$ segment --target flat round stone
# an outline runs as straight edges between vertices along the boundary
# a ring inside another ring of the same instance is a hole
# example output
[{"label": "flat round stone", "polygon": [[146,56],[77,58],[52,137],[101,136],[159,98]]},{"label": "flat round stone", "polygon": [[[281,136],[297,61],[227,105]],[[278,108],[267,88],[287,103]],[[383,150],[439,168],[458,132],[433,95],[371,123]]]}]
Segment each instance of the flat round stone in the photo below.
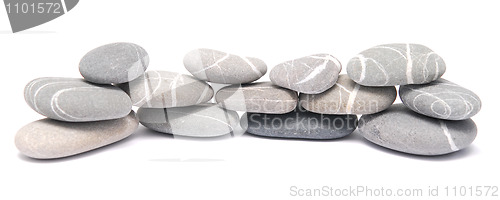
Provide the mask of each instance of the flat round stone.
[{"label": "flat round stone", "polygon": [[138,113],[139,122],[148,128],[156,131],[176,135],[194,137],[213,137],[225,135],[233,132],[233,131],[238,124],[239,118],[238,114],[234,111],[231,111],[221,108],[215,104],[210,104],[206,103],[187,107],[167,108],[163,109],[159,108],[139,108]]},{"label": "flat round stone", "polygon": [[407,107],[416,112],[431,117],[450,120],[461,120],[470,118],[479,112],[481,108],[481,102],[478,96],[473,92],[443,78],[441,78],[426,85],[409,85],[401,86],[399,90],[400,97],[402,101]]},{"label": "flat round stone", "polygon": [[21,153],[29,157],[40,159],[50,159],[66,157],[78,154],[102,147],[121,140],[132,134],[137,128],[139,123],[133,111],[125,117],[118,119],[94,122],[85,122],[75,123],[58,121],[47,118],[33,122],[25,126],[18,131],[15,137],[15,144]]},{"label": "flat round stone", "polygon": [[49,118],[63,121],[74,122],[98,121],[121,118],[128,115],[132,109],[132,104],[128,95],[118,88],[108,85],[96,85],[77,78],[66,78],[47,77],[36,79],[27,84],[24,91],[24,96],[27,103],[33,110]]},{"label": "flat round stone", "polygon": [[267,72],[267,65],[262,60],[255,58],[238,56],[215,50],[202,48],[202,49],[193,50],[187,53],[184,58],[184,66],[192,75],[201,80],[215,83],[230,84],[250,83],[262,77]]},{"label": "flat round stone", "polygon": [[445,63],[441,57],[429,48],[418,44],[386,44],[373,47],[362,52],[350,60],[346,67],[347,73],[352,80],[362,85],[369,86],[389,86],[413,84],[423,84],[428,83],[437,79],[443,75],[446,69]]},{"label": "flat round stone", "polygon": [[300,105],[307,110],[312,112],[324,114],[370,114],[379,112],[386,109],[393,104],[396,98],[397,94],[396,88],[393,86],[379,87],[368,87],[360,85],[351,80],[347,75],[342,74],[334,86],[322,93],[318,94],[300,94],[299,98]]},{"label": "flat round stone", "polygon": [[475,123],[470,119],[458,121],[441,120],[421,115],[412,111],[402,104],[395,104],[388,109],[379,113],[368,115],[364,115],[360,118],[358,128],[360,134],[368,140],[378,145],[394,150],[411,154],[432,156],[433,155],[439,155],[451,153],[465,148],[473,142],[477,134],[477,129]]},{"label": "flat round stone", "polygon": [[276,65],[270,72],[269,79],[276,85],[302,93],[311,94],[318,94],[332,87],[335,83],[342,68],[340,62],[334,57],[328,54],[316,54],[313,55],[292,60]]},{"label": "flat round stone", "polygon": [[149,57],[146,51],[138,45],[131,43],[113,43],[111,44],[104,45],[90,51],[81,60],[79,66],[80,73],[87,81],[100,84],[115,84],[128,82],[137,78],[145,72],[149,63]]},{"label": "flat round stone", "polygon": [[302,109],[297,109],[291,113],[281,114],[246,113],[243,116],[240,123],[243,129],[248,133],[255,135],[268,137],[283,138],[314,139],[320,140],[325,139],[334,139],[343,137],[353,132],[356,128],[358,119],[356,115],[330,115],[318,114],[306,111]]},{"label": "flat round stone", "polygon": [[198,104],[206,102],[212,98],[214,93],[212,87],[205,82],[198,80],[191,76],[174,72],[162,71],[148,71],[142,76],[128,83],[117,85],[121,88],[128,94],[132,100],[134,106],[154,108],[165,108],[187,106]]},{"label": "flat round stone", "polygon": [[220,106],[229,110],[253,112],[259,113],[280,114],[291,112],[296,108],[298,98],[297,93],[291,90],[277,86],[269,82],[258,82],[260,83],[255,83],[240,85],[233,85],[222,88],[216,93],[215,100]]}]

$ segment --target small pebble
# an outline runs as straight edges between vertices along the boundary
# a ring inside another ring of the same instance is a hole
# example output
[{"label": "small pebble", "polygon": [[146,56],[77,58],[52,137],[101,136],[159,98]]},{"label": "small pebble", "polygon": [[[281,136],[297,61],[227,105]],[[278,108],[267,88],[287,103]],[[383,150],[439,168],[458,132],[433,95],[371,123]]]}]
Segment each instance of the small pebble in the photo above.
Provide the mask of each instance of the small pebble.
[{"label": "small pebble", "polygon": [[184,58],[184,66],[192,75],[201,80],[215,83],[230,84],[239,84],[252,82],[263,76],[267,70],[267,65],[262,60],[255,58],[238,56],[215,50],[207,49],[196,49],[186,54]]},{"label": "small pebble", "polygon": [[33,122],[25,126],[18,131],[15,137],[15,144],[21,153],[29,157],[39,159],[50,159],[66,157],[78,154],[102,147],[121,140],[132,134],[137,128],[139,123],[133,111],[125,117],[118,119],[94,122],[83,122],[77,123],[57,121],[47,118]]}]

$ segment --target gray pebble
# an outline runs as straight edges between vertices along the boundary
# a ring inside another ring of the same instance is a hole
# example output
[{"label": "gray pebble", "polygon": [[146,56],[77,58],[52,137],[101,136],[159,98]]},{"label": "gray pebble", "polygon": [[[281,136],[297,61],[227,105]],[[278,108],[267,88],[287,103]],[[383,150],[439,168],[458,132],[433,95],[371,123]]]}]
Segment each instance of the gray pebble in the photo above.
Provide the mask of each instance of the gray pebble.
[{"label": "gray pebble", "polygon": [[427,47],[417,44],[387,44],[370,48],[360,53],[349,61],[346,68],[348,76],[359,84],[367,86],[389,86],[413,84],[423,84],[428,83],[437,79],[443,75],[446,69],[443,59],[437,54]]},{"label": "gray pebble", "polygon": [[379,112],[386,109],[393,104],[397,95],[396,89],[394,86],[380,87],[369,87],[360,85],[351,80],[347,75],[342,74],[334,86],[322,93],[318,94],[300,94],[299,99],[300,105],[309,111],[317,113],[328,114],[370,114]]},{"label": "gray pebble", "polygon": [[130,43],[112,43],[94,49],[87,53],[81,60],[79,66],[80,73],[87,81],[100,84],[115,84],[128,82],[137,78],[145,72],[149,63],[149,57],[146,51],[138,45]]},{"label": "gray pebble", "polygon": [[356,129],[357,121],[357,115],[328,115],[312,113],[299,108],[292,112],[284,114],[274,114],[248,113],[244,114],[240,123],[243,129],[248,133],[261,136],[281,138],[317,139],[334,139],[343,137],[350,134]]},{"label": "gray pebble", "polygon": [[296,107],[298,98],[297,93],[291,90],[274,85],[269,82],[258,82],[260,83],[255,83],[240,85],[233,85],[222,88],[217,93],[215,97],[216,102],[222,107],[230,110],[262,113],[279,114],[287,113],[293,111]]},{"label": "gray pebble", "polygon": [[173,72],[163,71],[148,71],[142,76],[128,83],[117,85],[129,94],[134,106],[156,108],[163,108],[187,106],[203,103],[209,101],[213,96],[214,92],[210,85],[205,82],[198,80],[191,76]]},{"label": "gray pebble", "polygon": [[411,85],[401,86],[399,90],[400,98],[404,104],[415,112],[428,116],[441,119],[454,120],[461,120],[470,118],[479,112],[481,108],[481,102],[478,96],[471,91],[445,79],[440,78],[440,79],[425,85]]},{"label": "gray pebble", "polygon": [[334,57],[328,54],[317,54],[292,60],[276,65],[270,72],[269,78],[276,85],[302,93],[311,94],[318,94],[332,87],[335,83],[342,68],[340,62]]},{"label": "gray pebble", "polygon": [[24,91],[24,96],[28,105],[37,112],[49,118],[63,121],[74,122],[96,121],[121,118],[128,115],[132,108],[132,104],[128,95],[118,88],[108,85],[97,85],[86,82],[82,79],[74,78],[64,78],[47,77],[36,79],[27,84]]},{"label": "gray pebble", "polygon": [[262,77],[267,72],[267,66],[262,60],[250,57],[243,57],[230,54],[215,50],[207,49],[196,49],[186,54],[184,58],[184,65],[189,72],[198,79],[214,83],[233,84],[250,83]]},{"label": "gray pebble", "polygon": [[156,131],[176,135],[194,137],[213,137],[225,135],[233,132],[236,126],[238,125],[239,117],[235,111],[231,111],[221,108],[215,104],[200,104],[192,106],[173,108],[167,108],[163,109],[159,108],[139,108],[138,112],[138,116],[140,123],[149,128]]},{"label": "gray pebble", "polygon": [[133,111],[125,117],[118,119],[94,122],[83,122],[79,123],[65,122],[53,120],[47,118],[33,122],[25,126],[18,131],[15,137],[15,144],[21,153],[29,157],[40,159],[49,159],[66,157],[78,154],[102,147],[121,140],[132,134],[137,128],[139,123]]},{"label": "gray pebble", "polygon": [[455,121],[441,120],[424,116],[412,111],[402,104],[397,104],[384,111],[379,113],[368,115],[364,115],[360,118],[358,129],[360,134],[368,140],[378,145],[394,150],[411,154],[424,155],[439,155],[451,153],[465,148],[473,142],[477,134],[477,129],[475,123],[470,119]]}]

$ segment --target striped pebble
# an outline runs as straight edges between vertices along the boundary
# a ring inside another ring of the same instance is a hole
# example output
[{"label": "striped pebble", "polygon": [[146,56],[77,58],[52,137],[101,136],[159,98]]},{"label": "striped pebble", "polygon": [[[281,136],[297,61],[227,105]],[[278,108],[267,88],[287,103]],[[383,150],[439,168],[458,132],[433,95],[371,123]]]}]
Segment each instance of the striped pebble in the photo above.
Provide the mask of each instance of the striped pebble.
[{"label": "striped pebble", "polygon": [[418,44],[387,44],[374,47],[366,50],[360,53],[349,61],[346,68],[348,76],[359,84],[367,86],[389,86],[413,84],[423,84],[428,83],[437,79],[443,75],[446,69],[445,63],[441,57],[429,48]]},{"label": "striped pebble", "polygon": [[267,72],[267,66],[262,60],[250,57],[243,57],[230,54],[215,50],[207,49],[197,49],[191,51],[184,56],[184,63],[185,67],[192,75],[201,80],[215,83],[230,84],[250,83],[262,77]]},{"label": "striped pebble", "polygon": [[340,62],[334,57],[328,54],[317,54],[292,60],[276,65],[270,72],[269,78],[276,85],[302,93],[311,94],[318,94],[332,87],[335,83],[342,68]]},{"label": "striped pebble", "polygon": [[77,78],[66,78],[46,77],[36,79],[27,84],[24,91],[24,96],[27,103],[33,110],[49,118],[63,121],[74,122],[82,122],[115,119],[127,116],[132,109],[132,104],[130,99],[127,94],[118,88],[108,85],[96,85]]},{"label": "striped pebble", "polygon": [[396,98],[397,94],[396,90],[394,86],[380,87],[370,87],[362,86],[354,82],[346,75],[342,73],[334,86],[323,93],[317,94],[300,94],[300,105],[305,109],[312,112],[324,114],[370,114],[379,112],[386,109],[393,104]]},{"label": "striped pebble", "polygon": [[173,72],[163,71],[148,71],[142,76],[128,83],[120,84],[119,87],[129,94],[135,107],[163,108],[187,106],[203,103],[209,101],[213,96],[214,92],[210,85],[205,82],[198,80],[191,76]]},{"label": "striped pebble", "polygon": [[432,156],[446,154],[458,151],[467,147],[473,142],[477,134],[477,129],[475,123],[470,119],[458,121],[441,120],[424,116],[412,111],[402,104],[397,104],[384,111],[379,113],[368,115],[363,115],[360,119],[358,125],[359,133],[368,140],[378,145],[394,150],[411,154]]},{"label": "striped pebble", "polygon": [[440,78],[440,79],[425,85],[411,85],[401,86],[399,90],[400,97],[403,103],[412,110],[424,115],[436,118],[450,120],[461,120],[470,118],[479,112],[481,108],[481,102],[478,96],[471,91],[445,79]]}]

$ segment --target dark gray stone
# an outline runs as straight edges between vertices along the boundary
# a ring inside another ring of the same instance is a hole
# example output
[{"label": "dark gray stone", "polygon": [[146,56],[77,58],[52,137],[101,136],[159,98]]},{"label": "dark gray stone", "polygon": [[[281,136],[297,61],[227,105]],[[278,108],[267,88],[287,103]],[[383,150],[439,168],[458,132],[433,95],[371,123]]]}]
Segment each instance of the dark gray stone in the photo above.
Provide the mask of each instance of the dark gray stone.
[{"label": "dark gray stone", "polygon": [[405,105],[414,111],[424,115],[440,119],[455,120],[461,120],[470,118],[479,112],[481,108],[481,102],[478,96],[471,91],[445,79],[441,78],[426,85],[411,85],[401,86],[399,90],[400,98]]},{"label": "dark gray stone", "polygon": [[210,104],[206,103],[187,107],[167,108],[139,108],[138,112],[138,116],[140,123],[149,128],[156,131],[176,135],[194,137],[213,137],[225,135],[233,132],[236,126],[238,125],[239,117],[235,111],[231,111],[221,108],[215,104]]},{"label": "dark gray stone", "polygon": [[131,81],[144,74],[149,64],[149,57],[146,51],[138,45],[130,43],[112,43],[97,48],[90,51],[81,59],[79,66],[80,73],[87,81],[100,84],[117,84]]},{"label": "dark gray stone", "polygon": [[389,86],[413,84],[423,84],[428,83],[437,79],[443,75],[446,69],[443,59],[437,54],[427,47],[417,44],[386,44],[370,48],[360,53],[349,61],[346,68],[348,74],[350,78],[359,84],[367,86]]},{"label": "dark gray stone", "polygon": [[243,129],[248,133],[261,136],[281,138],[317,139],[334,139],[343,137],[350,134],[356,129],[357,121],[357,115],[326,115],[309,112],[302,109],[298,109],[292,112],[284,114],[247,113],[243,115],[240,123]]},{"label": "dark gray stone", "polygon": [[108,85],[97,85],[86,82],[82,79],[74,78],[64,78],[46,77],[36,79],[27,84],[24,91],[24,96],[28,105],[37,112],[47,117],[58,120],[72,122],[81,122],[107,120],[121,118],[127,116],[132,109],[132,104],[128,95],[118,88]]},{"label": "dark gray stone", "polygon": [[201,80],[215,83],[230,84],[250,83],[262,77],[267,72],[267,65],[260,59],[249,57],[243,57],[234,55],[211,49],[196,49],[186,54],[184,58],[184,66],[192,75]]},{"label": "dark gray stone", "polygon": [[470,119],[455,121],[441,120],[421,115],[412,111],[402,104],[395,104],[388,109],[379,113],[368,115],[364,115],[360,118],[358,129],[360,134],[368,140],[383,147],[410,154],[425,155],[429,156],[446,154],[461,150],[469,146],[474,140],[477,134],[477,129],[475,123]]},{"label": "dark gray stone", "polygon": [[325,91],[333,86],[337,80],[340,70],[341,72],[342,67],[339,61],[331,55],[327,54],[317,54],[292,60],[276,65],[270,72],[269,78],[276,85],[302,93],[311,94],[317,94]]}]

